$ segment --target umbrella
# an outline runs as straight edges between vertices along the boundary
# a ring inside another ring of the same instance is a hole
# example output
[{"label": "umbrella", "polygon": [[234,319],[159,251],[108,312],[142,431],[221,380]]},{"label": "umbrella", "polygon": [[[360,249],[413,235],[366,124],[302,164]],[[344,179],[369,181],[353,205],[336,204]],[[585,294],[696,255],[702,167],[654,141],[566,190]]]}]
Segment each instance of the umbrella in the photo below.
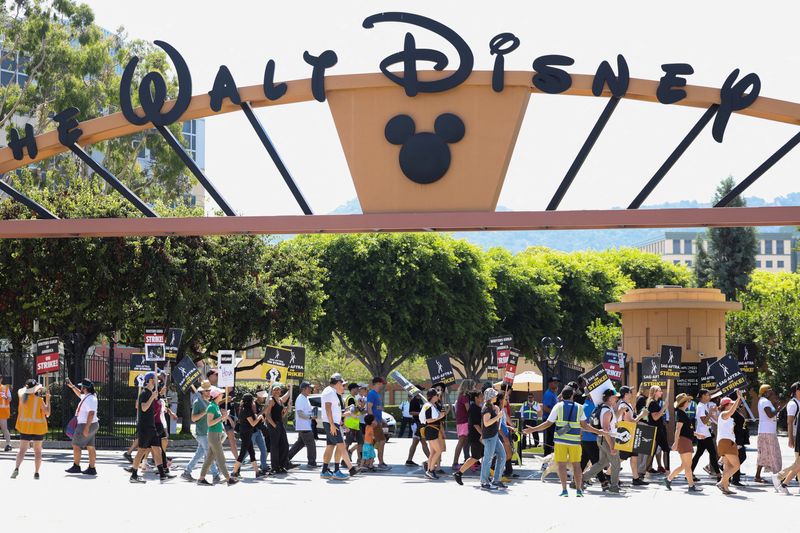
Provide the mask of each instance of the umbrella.
[{"label": "umbrella", "polygon": [[[513,391],[534,392],[538,392],[543,390],[543,377],[535,372],[533,371],[527,371],[519,373],[515,376],[512,388]],[[499,382],[493,385],[496,387],[500,386],[503,382]]]}]

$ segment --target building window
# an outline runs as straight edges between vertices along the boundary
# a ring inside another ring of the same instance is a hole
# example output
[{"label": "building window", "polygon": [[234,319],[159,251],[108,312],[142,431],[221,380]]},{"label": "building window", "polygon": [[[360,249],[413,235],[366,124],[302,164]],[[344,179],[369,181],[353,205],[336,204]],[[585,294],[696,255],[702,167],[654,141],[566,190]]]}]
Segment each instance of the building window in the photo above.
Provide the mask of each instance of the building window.
[{"label": "building window", "polygon": [[766,263],[766,268],[772,268],[773,266],[773,261],[769,260],[767,260]]},{"label": "building window", "polygon": [[777,240],[776,243],[776,254],[778,255],[782,255],[785,253],[784,248],[784,241],[782,240]]},{"label": "building window", "polygon": [[681,241],[678,239],[673,239],[673,248],[672,253],[675,254],[680,254],[681,252]]},{"label": "building window", "polygon": [[762,263],[760,262],[762,261],[758,260],[756,262],[756,268],[761,268]]},{"label": "building window", "polygon": [[646,350],[650,350],[650,328],[646,326],[645,335]]},{"label": "building window", "polygon": [[689,255],[693,253],[692,246],[692,242],[690,239],[686,239],[685,241],[684,239],[684,249],[683,253]]},{"label": "building window", "polygon": [[691,267],[692,265],[692,260],[687,260],[686,263],[687,266]]},{"label": "building window", "polygon": [[685,343],[686,347],[687,350],[691,350],[691,328],[687,326],[686,331],[686,339]]},{"label": "building window", "polygon": [[765,240],[764,242],[765,250],[765,254],[768,255],[772,254],[772,241],[770,240]]},{"label": "building window", "polygon": [[783,269],[785,264],[783,260],[778,260],[777,263],[777,268],[779,268]]}]

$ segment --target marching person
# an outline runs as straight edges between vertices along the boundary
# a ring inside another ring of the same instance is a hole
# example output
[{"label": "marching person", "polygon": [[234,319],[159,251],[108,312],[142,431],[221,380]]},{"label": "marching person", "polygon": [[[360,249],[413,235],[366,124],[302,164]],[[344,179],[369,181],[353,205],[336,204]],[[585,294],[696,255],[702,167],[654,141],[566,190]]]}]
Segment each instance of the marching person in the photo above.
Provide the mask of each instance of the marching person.
[{"label": "marching person", "polygon": [[[193,482],[197,481],[192,476],[192,472],[197,463],[204,460],[208,452],[209,443],[208,438],[208,427],[207,410],[210,399],[211,390],[212,386],[208,380],[203,380],[198,390],[198,394],[192,405],[191,420],[195,425],[195,439],[197,443],[197,448],[194,455],[186,466],[180,477],[184,480]],[[212,463],[211,468],[211,473],[215,482],[219,481],[219,473],[216,463]]]},{"label": "marching person", "polygon": [[567,465],[571,464],[575,479],[576,497],[583,497],[582,471],[580,467],[581,457],[581,430],[590,432],[602,437],[605,433],[592,427],[586,422],[586,416],[583,410],[583,406],[573,401],[573,389],[566,387],[561,392],[562,400],[555,405],[550,411],[547,420],[535,427],[524,429],[526,433],[545,430],[555,425],[554,440],[554,460],[558,467],[558,472],[562,487],[561,497],[568,497],[567,482]]},{"label": "marching person", "polygon": [[[657,473],[661,474],[669,472],[670,465],[669,456],[670,449],[666,428],[666,417],[668,406],[663,400],[663,389],[659,386],[652,386],[650,390],[649,400],[647,406],[648,416],[647,420],[650,425],[656,427],[656,447],[655,456],[659,465],[657,471],[650,470],[651,473]],[[662,467],[659,451],[663,454],[663,465]],[[652,464],[652,457],[649,462]]]},{"label": "marching person", "polygon": [[749,430],[747,424],[746,414],[744,408],[744,401],[733,414],[735,443],[737,445],[740,467],[733,475],[731,479],[731,484],[740,487],[746,486],[741,481],[741,466],[746,460],[747,456],[746,449],[750,442]]},{"label": "marching person", "polygon": [[[288,439],[284,422],[284,418],[288,410],[287,403],[292,396],[293,385],[290,385],[286,393],[282,395],[283,385],[279,383],[274,383],[271,388],[272,395],[265,408],[265,419],[270,439],[271,474],[287,474],[290,467],[288,456],[289,450]],[[240,417],[240,428],[242,422]]]},{"label": "marching person", "polygon": [[469,432],[467,449],[469,454],[468,458],[456,473],[452,474],[459,485],[463,485],[462,476],[472,468],[478,465],[484,454],[482,442],[482,422],[481,409],[483,402],[483,394],[473,390],[468,393],[469,404],[468,409]]},{"label": "marching person", "polygon": [[[499,394],[495,389],[489,388],[484,391],[484,404],[481,411],[482,421],[482,434],[484,449],[484,453],[481,466],[480,485],[483,490],[507,489],[506,485],[501,480],[503,466],[505,462],[505,451],[499,436],[500,419],[504,416],[502,409],[497,406]],[[495,460],[494,474],[491,480],[489,476],[493,460]]]},{"label": "marching person", "polygon": [[295,403],[295,429],[298,435],[297,441],[293,444],[288,453],[288,460],[291,461],[296,454],[304,447],[306,448],[307,461],[307,465],[312,468],[317,468],[316,457],[316,445],[311,424],[313,413],[313,408],[310,403],[308,397],[311,392],[312,387],[309,382],[304,381],[300,385],[300,392]]},{"label": "marching person", "polygon": [[16,459],[16,466],[11,476],[12,480],[18,476],[19,468],[23,461],[28,448],[31,444],[34,450],[35,480],[40,478],[39,472],[42,460],[43,439],[48,430],[47,419],[50,415],[51,406],[50,401],[51,396],[49,390],[46,390],[42,398],[42,385],[33,379],[26,381],[25,387],[18,390],[18,410],[16,426],[20,439],[20,444]]},{"label": "marching person", "polygon": [[348,384],[348,394],[345,400],[344,422],[345,430],[345,444],[348,456],[352,458],[352,452],[356,450],[357,464],[362,465],[362,450],[364,442],[364,432],[361,427],[361,417],[365,410],[364,402],[358,400],[357,395],[359,386],[356,382]]},{"label": "marching person", "polygon": [[419,444],[420,444],[426,459],[430,453],[426,440],[421,436],[421,425],[419,422],[419,416],[422,410],[424,403],[420,397],[415,395],[410,401],[409,410],[410,413],[414,419],[412,426],[413,436],[405,466],[420,466],[413,461],[414,455]]},{"label": "marching person", "polygon": [[717,424],[717,447],[719,455],[723,458],[724,464],[724,468],[722,474],[722,480],[715,485],[725,494],[729,496],[736,493],[729,488],[729,482],[732,476],[740,468],[739,457],[739,453],[735,443],[734,420],[733,415],[741,403],[743,398],[741,390],[737,390],[737,397],[736,402],[727,397],[722,398],[720,402],[720,413]]},{"label": "marching person", "polygon": [[761,476],[762,468],[772,472],[772,481],[776,491],[780,491],[780,480],[778,475],[782,468],[782,457],[777,437],[777,418],[781,408],[778,404],[774,391],[770,385],[762,384],[759,390],[758,413],[759,417],[757,445],[757,467],[754,482],[759,483],[768,483]]},{"label": "marching person", "polygon": [[457,435],[458,439],[453,459],[452,469],[457,472],[460,468],[459,459],[463,449],[466,463],[468,456],[468,443],[469,429],[468,412],[469,402],[468,393],[474,389],[474,381],[470,379],[466,379],[461,382],[458,391],[455,406],[455,415]]},{"label": "marching person", "polygon": [[[615,389],[605,389],[602,394],[603,402],[592,415],[593,427],[606,433],[599,441],[599,461],[593,464],[590,470],[584,474],[586,478],[591,479],[610,467],[610,484],[603,480],[602,490],[617,494],[622,493],[619,486],[620,458],[614,438],[610,434],[616,432],[617,416],[617,404],[619,395]],[[580,488],[579,480],[576,480],[576,488]]]},{"label": "marching person", "polygon": [[787,414],[787,422],[788,444],[789,448],[793,450],[795,458],[794,463],[788,468],[782,472],[781,492],[785,494],[789,494],[788,487],[794,477],[800,472],[800,382],[796,382],[791,385],[791,398],[786,406]]},{"label": "marching person", "polygon": [[387,465],[384,460],[384,448],[386,439],[383,429],[384,424],[383,419],[383,403],[382,392],[386,382],[384,378],[377,376],[372,379],[372,385],[366,399],[366,414],[372,414],[377,422],[377,427],[375,431],[375,445],[378,462],[377,469],[385,471],[391,469],[391,466]]},{"label": "marching person", "polygon": [[414,395],[408,394],[408,397],[400,405],[402,417],[401,425],[399,430],[398,437],[401,438],[405,435],[407,428],[408,432],[409,438],[413,437],[413,432],[412,428],[413,422],[413,418],[410,413],[410,403]]},{"label": "marching person", "polygon": [[163,482],[176,476],[169,474],[162,462],[161,440],[157,432],[155,420],[155,405],[158,400],[158,393],[156,389],[158,377],[153,371],[144,375],[144,385],[137,401],[137,434],[138,450],[131,467],[125,470],[131,474],[129,481],[133,483],[146,483],[138,475],[139,466],[149,452],[158,468],[159,478]]},{"label": "marching person", "polygon": [[[543,417],[549,417],[552,410],[558,402],[558,389],[560,385],[560,379],[556,376],[551,376],[548,380],[548,389],[544,392],[542,406]],[[544,436],[544,456],[548,456],[554,452],[554,436],[555,428],[549,426]]]},{"label": "marching person", "polygon": [[430,454],[426,463],[425,476],[429,479],[435,480],[440,478],[436,471],[442,452],[440,437],[442,430],[442,422],[445,418],[447,414],[447,408],[440,412],[436,404],[440,397],[438,389],[432,388],[428,390],[426,395],[428,400],[423,406],[422,411],[419,416],[419,420],[422,425],[422,435],[429,442],[430,450]]},{"label": "marching person", "polygon": [[222,443],[224,436],[223,422],[230,416],[226,409],[220,409],[219,403],[223,400],[224,396],[221,389],[215,387],[211,389],[210,398],[207,408],[208,439],[209,447],[201,469],[200,476],[197,482],[198,486],[213,486],[205,478],[210,469],[212,462],[215,462],[221,475],[225,478],[228,486],[236,484],[238,479],[230,475],[227,469]]},{"label": "marching person", "polygon": [[711,431],[714,408],[710,402],[710,392],[706,389],[700,389],[698,392],[698,398],[699,402],[696,408],[696,423],[695,434],[697,441],[697,450],[693,457],[691,467],[693,472],[704,452],[708,453],[710,462],[710,466],[719,481],[721,475],[719,470],[718,459],[715,443]]},{"label": "marching person", "polygon": [[680,456],[681,464],[665,477],[665,484],[668,490],[672,490],[671,485],[673,481],[682,471],[687,479],[689,492],[702,492],[696,485],[692,470],[693,437],[695,433],[692,420],[686,412],[686,409],[692,397],[684,393],[678,394],[674,403],[674,407],[676,410],[676,418],[675,435],[672,450],[677,452]]},{"label": "marching person", "polygon": [[269,468],[267,460],[268,454],[268,433],[265,421],[265,408],[268,397],[268,393],[259,386],[256,390],[254,405],[256,415],[261,415],[261,419],[255,427],[251,439],[254,445],[259,448],[260,468],[260,472],[263,477],[269,473]]},{"label": "marching person", "polygon": [[[542,407],[540,403],[535,401],[534,394],[529,392],[527,399],[520,408],[519,415],[523,423],[523,428],[538,426],[540,416],[542,415]],[[530,435],[525,437],[525,448],[539,446],[539,437],[538,433],[533,433]]]},{"label": "marching person", "polygon": [[[633,399],[633,389],[627,385],[620,388],[620,398],[617,404],[618,410],[618,419],[623,422],[637,423],[646,416],[646,411],[637,413],[631,403]],[[629,458],[631,470],[633,486],[646,486],[650,484],[644,480],[644,475],[640,474],[639,465],[639,455],[620,451],[620,459],[623,461]]]},{"label": "marching person", "polygon": [[238,417],[240,421],[239,428],[241,443],[241,447],[233,468],[231,475],[236,478],[241,477],[240,470],[243,461],[246,455],[249,455],[256,479],[261,478],[264,474],[259,469],[254,448],[253,435],[258,430],[257,427],[263,420],[263,415],[256,413],[254,398],[253,394],[247,393],[242,396]]},{"label": "marching person", "polygon": [[[324,479],[345,480],[358,472],[352,464],[345,450],[342,432],[342,412],[343,408],[341,397],[344,392],[344,381],[340,373],[336,373],[331,376],[329,384],[323,391],[321,399],[323,427],[326,437],[326,446],[323,456],[322,470],[319,476]],[[349,475],[340,471],[340,463],[343,459],[349,470]],[[332,457],[334,461],[334,471],[330,472],[330,463]]]},{"label": "marching person", "polygon": [[[96,476],[96,459],[95,436],[99,429],[98,404],[93,383],[86,378],[77,386],[73,385],[67,378],[66,384],[80,400],[79,404],[75,412],[77,423],[72,437],[73,457],[73,465],[66,472],[72,474],[80,473],[91,476]],[[86,448],[88,455],[88,468],[82,471],[80,466],[81,460],[82,448]]]},{"label": "marching person", "polygon": [[3,384],[3,377],[0,373],[0,430],[2,431],[5,442],[4,452],[8,452],[12,450],[10,443],[11,436],[8,427],[8,421],[10,418],[11,392],[11,386]]},{"label": "marching person", "polygon": [[[600,459],[600,454],[597,435],[590,432],[581,432],[581,446],[582,450],[581,457],[580,468],[583,473],[583,482],[584,486],[592,484],[592,480],[586,474],[588,464],[594,465],[599,463]],[[596,409],[594,402],[591,395],[587,395],[583,404],[584,411],[590,419]],[[605,488],[608,486],[608,476],[602,471],[597,472],[597,478]],[[577,488],[573,481],[570,485],[570,488]]]}]

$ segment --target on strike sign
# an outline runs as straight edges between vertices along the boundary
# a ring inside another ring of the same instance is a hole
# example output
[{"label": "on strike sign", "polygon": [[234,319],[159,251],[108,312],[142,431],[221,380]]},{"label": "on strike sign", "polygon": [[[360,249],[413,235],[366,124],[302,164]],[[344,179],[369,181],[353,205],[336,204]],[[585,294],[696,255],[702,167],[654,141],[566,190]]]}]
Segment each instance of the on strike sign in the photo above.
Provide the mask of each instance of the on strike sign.
[{"label": "on strike sign", "polygon": [[36,346],[36,371],[37,375],[43,375],[58,372],[60,368],[59,343],[58,336],[37,341]]},{"label": "on strike sign", "polygon": [[145,329],[144,342],[145,344],[158,345],[162,345],[166,344],[166,336],[164,328],[153,327],[149,327]]}]

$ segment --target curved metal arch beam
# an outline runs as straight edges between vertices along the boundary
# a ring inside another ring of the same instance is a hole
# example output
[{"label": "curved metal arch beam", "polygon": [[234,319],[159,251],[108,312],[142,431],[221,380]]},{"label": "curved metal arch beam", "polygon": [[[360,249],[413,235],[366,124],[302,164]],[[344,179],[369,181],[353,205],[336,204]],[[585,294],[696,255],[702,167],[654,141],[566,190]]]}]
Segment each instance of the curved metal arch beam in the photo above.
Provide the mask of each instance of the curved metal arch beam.
[{"label": "curved metal arch beam", "polygon": [[[82,122],[83,136],[77,141],[82,145],[88,145],[154,128],[152,124],[137,126],[128,122],[120,112]],[[270,101],[264,94],[262,84],[238,88],[242,102],[249,102],[253,108],[304,102],[313,100],[311,79],[287,81],[288,88],[286,94],[276,101]],[[751,106],[736,113],[772,121],[800,125],[800,103],[785,101],[760,96]],[[37,136],[38,153],[36,158],[25,158],[19,161],[14,159],[10,148],[0,149],[0,174],[45,159],[69,150],[58,142],[57,131],[51,131]],[[327,76],[325,82],[327,92],[348,89],[391,87],[397,86],[381,73],[338,75]],[[206,93],[193,96],[190,104],[180,122],[243,110],[240,106],[226,100],[218,113],[210,110],[210,96]],[[694,107],[706,109],[711,105],[719,103],[719,88],[686,85],[686,98],[673,105]],[[656,94],[659,81],[631,78],[625,98],[658,104]],[[572,74],[572,86],[561,95],[594,96],[591,90],[594,75]],[[505,74],[505,86],[526,86],[534,93],[542,93],[531,84],[532,71],[510,71]],[[492,71],[474,71],[463,84],[467,86],[491,86]],[[440,77],[445,73],[426,71],[418,73],[421,80],[428,80]],[[611,93],[606,89],[600,97],[610,97]],[[170,108],[172,103],[166,103],[166,109]]]}]

